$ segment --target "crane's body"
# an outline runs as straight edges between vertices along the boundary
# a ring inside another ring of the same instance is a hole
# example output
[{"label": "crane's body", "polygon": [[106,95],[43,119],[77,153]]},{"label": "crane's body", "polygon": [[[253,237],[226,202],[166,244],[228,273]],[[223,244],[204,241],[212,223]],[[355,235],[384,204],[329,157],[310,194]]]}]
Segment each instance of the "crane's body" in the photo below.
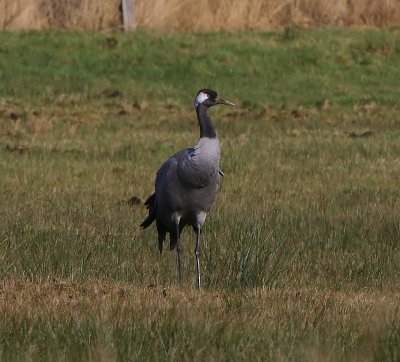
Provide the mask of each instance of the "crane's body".
[{"label": "crane's body", "polygon": [[195,147],[183,150],[173,156],[165,162],[158,172],[156,179],[156,190],[157,218],[169,233],[175,233],[175,225],[174,218],[179,216],[181,228],[187,225],[195,227],[202,226],[205,220],[205,216],[214,201],[219,183],[219,172],[220,150],[218,139],[201,138]]},{"label": "crane's body", "polygon": [[200,128],[200,139],[194,147],[182,150],[166,160],[157,173],[155,184],[155,193],[149,197],[145,204],[149,210],[149,215],[141,225],[145,229],[155,220],[158,232],[159,249],[162,253],[166,233],[170,233],[170,250],[177,249],[178,269],[179,280],[182,281],[182,273],[180,257],[181,248],[179,240],[182,229],[186,226],[192,226],[197,235],[195,252],[198,282],[198,287],[201,288],[200,259],[200,233],[208,212],[213,204],[218,190],[221,172],[220,167],[220,145],[208,112],[209,107],[216,104],[234,105],[233,103],[218,98],[216,92],[208,89],[202,89],[195,98],[195,106]]}]

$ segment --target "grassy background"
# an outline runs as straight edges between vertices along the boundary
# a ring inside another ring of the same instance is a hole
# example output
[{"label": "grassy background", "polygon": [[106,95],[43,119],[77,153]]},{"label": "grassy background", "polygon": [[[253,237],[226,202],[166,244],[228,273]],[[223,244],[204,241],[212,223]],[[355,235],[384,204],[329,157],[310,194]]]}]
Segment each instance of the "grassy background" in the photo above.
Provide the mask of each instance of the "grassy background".
[{"label": "grassy background", "polygon": [[[162,35],[153,33],[105,34],[43,32],[29,33],[0,33],[0,279],[0,359],[180,360],[246,360],[250,359],[299,360],[398,360],[400,351],[399,288],[399,181],[400,128],[398,80],[400,76],[400,33],[399,29],[299,31],[290,27],[281,32],[257,33],[252,32]],[[186,284],[176,286],[175,254],[158,255],[155,229],[143,232],[137,227],[146,214],[144,206],[125,203],[132,195],[143,200],[152,192],[155,171],[170,154],[197,141],[198,129],[191,101],[201,87],[211,87],[241,107],[212,109],[212,115],[223,147],[222,168],[226,176],[204,230],[203,266],[205,291],[195,292],[194,237],[188,229],[184,234]]]}]

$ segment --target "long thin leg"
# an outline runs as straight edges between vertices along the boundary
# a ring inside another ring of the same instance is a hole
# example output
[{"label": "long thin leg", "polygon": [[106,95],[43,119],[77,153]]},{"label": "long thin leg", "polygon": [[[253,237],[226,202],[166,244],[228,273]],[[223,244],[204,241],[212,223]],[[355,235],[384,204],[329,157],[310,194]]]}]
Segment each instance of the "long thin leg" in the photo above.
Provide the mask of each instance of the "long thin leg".
[{"label": "long thin leg", "polygon": [[177,242],[176,248],[177,252],[177,263],[178,275],[178,279],[179,283],[182,283],[183,279],[183,273],[181,263],[181,249],[179,223],[176,224]]},{"label": "long thin leg", "polygon": [[200,237],[201,231],[200,227],[197,227],[196,230],[196,235],[197,233],[195,252],[196,264],[197,278],[197,282],[198,288],[200,291],[201,287],[201,279],[200,260]]}]

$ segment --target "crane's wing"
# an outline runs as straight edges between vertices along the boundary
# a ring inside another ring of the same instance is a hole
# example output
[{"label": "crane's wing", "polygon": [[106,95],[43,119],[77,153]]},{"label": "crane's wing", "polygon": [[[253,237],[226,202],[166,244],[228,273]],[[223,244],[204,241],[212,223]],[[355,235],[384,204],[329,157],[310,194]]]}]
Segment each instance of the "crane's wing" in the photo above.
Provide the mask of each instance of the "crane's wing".
[{"label": "crane's wing", "polygon": [[149,210],[147,218],[142,222],[140,226],[144,229],[150,226],[157,218],[157,190],[160,190],[167,179],[168,171],[171,165],[176,162],[172,157],[165,161],[158,171],[156,175],[155,186],[155,192],[146,200],[144,204],[147,208]]},{"label": "crane's wing", "polygon": [[[176,169],[176,164],[178,163],[178,159],[184,155],[188,150],[184,150],[174,155],[164,162],[158,171],[156,175],[155,186],[155,191],[144,203],[148,210],[148,215],[146,219],[142,222],[140,226],[144,229],[150,226],[157,218],[157,191],[159,192],[164,188],[168,187],[168,173],[170,172],[171,166]],[[159,231],[159,236],[164,232],[163,230]],[[157,228],[160,229],[160,225],[157,225]]]},{"label": "crane's wing", "polygon": [[165,161],[158,171],[156,176],[155,185],[155,189],[157,194],[157,190],[161,190],[165,184],[168,180],[169,176],[168,175],[170,171],[170,169],[173,169],[176,165],[178,161],[175,157],[176,155],[169,157],[169,159]]}]

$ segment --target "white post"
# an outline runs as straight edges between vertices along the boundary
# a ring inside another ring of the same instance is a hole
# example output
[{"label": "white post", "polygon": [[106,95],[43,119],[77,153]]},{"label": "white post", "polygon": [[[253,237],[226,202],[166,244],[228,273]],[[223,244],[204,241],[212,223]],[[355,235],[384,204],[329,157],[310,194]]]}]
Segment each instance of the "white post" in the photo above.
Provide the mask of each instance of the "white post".
[{"label": "white post", "polygon": [[122,0],[122,10],[123,22],[124,30],[127,31],[134,29],[135,26],[134,21],[134,0]]}]

